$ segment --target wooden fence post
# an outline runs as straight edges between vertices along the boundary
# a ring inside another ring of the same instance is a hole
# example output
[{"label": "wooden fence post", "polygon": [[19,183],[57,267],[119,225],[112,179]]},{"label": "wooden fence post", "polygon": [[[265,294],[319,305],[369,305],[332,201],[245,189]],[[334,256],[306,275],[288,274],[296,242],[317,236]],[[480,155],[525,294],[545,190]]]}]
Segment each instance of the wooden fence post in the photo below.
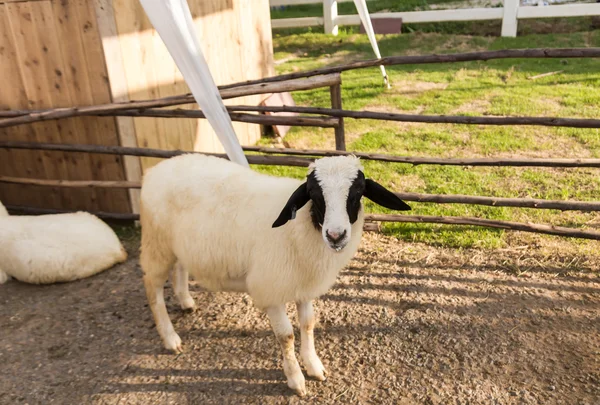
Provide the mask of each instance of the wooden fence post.
[{"label": "wooden fence post", "polygon": [[323,0],[324,31],[327,34],[338,35],[338,30],[337,19],[338,15],[337,0]]},{"label": "wooden fence post", "polygon": [[517,33],[518,19],[517,20],[518,11],[520,0],[504,0],[504,3],[501,36],[504,37],[516,37]]},{"label": "wooden fence post", "polygon": [[[346,151],[345,138],[344,122],[343,117],[339,117],[339,122],[338,127],[335,128],[335,138],[336,150],[341,151]],[[341,82],[330,87],[332,109],[342,109]]]}]

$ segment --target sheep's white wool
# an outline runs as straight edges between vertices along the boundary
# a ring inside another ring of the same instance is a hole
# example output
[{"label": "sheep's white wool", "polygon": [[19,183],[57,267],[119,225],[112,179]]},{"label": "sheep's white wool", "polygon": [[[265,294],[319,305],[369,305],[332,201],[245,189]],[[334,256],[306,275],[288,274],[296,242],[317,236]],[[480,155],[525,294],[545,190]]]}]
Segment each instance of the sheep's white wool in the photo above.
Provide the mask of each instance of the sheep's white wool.
[{"label": "sheep's white wool", "polygon": [[0,265],[4,273],[24,282],[36,284],[45,284],[59,282],[66,282],[88,277],[126,260],[127,254],[117,237],[110,227],[98,218],[88,213],[80,212],[76,213],[36,216],[9,216],[0,218]]},{"label": "sheep's white wool", "polygon": [[[256,306],[265,311],[282,350],[284,371],[288,386],[301,396],[306,394],[305,379],[295,356],[293,328],[286,313],[285,303],[296,302],[301,330],[301,355],[307,374],[319,380],[325,380],[325,369],[315,350],[313,332],[315,321],[311,301],[323,294],[333,285],[339,272],[350,260],[357,250],[362,234],[364,219],[357,193],[349,200],[349,190],[356,181],[361,165],[355,157],[331,157],[320,160],[310,167],[311,173],[305,183],[292,179],[266,176],[219,158],[197,155],[185,155],[164,161],[148,171],[144,179],[141,194],[142,245],[140,258],[146,291],[158,332],[166,348],[180,353],[183,344],[169,318],[164,299],[164,284],[173,266],[179,262],[172,272],[174,291],[182,308],[189,309],[195,305],[187,287],[188,272],[204,287],[210,290],[248,292]],[[326,222],[321,228],[335,232],[338,228],[346,230],[345,234],[324,234],[312,220]],[[349,215],[346,200],[352,204]],[[350,224],[350,214],[354,223]]]},{"label": "sheep's white wool", "polygon": [[[141,194],[141,213],[142,235],[141,262],[144,272],[156,274],[167,273],[177,259],[194,278],[207,289],[218,291],[233,289],[247,291],[259,308],[294,301],[309,301],[325,293],[333,284],[339,272],[355,254],[361,238],[364,221],[362,211],[348,233],[351,240],[342,252],[332,251],[324,242],[320,232],[315,229],[310,218],[310,202],[297,212],[297,218],[278,228],[272,228],[273,223],[291,195],[302,182],[297,180],[263,175],[220,158],[191,154],[177,157],[164,161],[148,171],[144,178]],[[312,167],[317,173],[332,174],[343,168],[342,173],[336,180],[344,183],[351,182],[350,173],[359,167],[358,158],[335,158],[321,159]]]},{"label": "sheep's white wool", "polygon": [[351,182],[356,176],[358,170],[364,171],[364,169],[358,157],[351,155],[344,156],[339,156],[334,159],[330,158],[326,159],[319,159],[309,165],[309,174],[314,170],[317,175],[326,176],[326,175],[333,176],[338,176],[347,178]]}]

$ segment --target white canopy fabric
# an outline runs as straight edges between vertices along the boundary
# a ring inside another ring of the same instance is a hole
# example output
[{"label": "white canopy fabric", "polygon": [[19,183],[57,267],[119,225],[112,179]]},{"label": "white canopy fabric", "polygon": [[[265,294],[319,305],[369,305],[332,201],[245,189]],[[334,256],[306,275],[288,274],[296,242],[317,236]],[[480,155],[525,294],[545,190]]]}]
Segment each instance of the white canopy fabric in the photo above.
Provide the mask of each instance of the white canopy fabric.
[{"label": "white canopy fabric", "polygon": [[[366,0],[354,0],[355,5],[359,14],[361,21],[364,27],[372,47],[377,58],[381,60],[381,56],[375,36],[370,17],[366,3]],[[385,85],[389,88],[391,87],[389,81],[387,74],[383,65],[381,65],[380,69],[383,76]]]},{"label": "white canopy fabric", "polygon": [[191,90],[196,101],[205,115],[223,146],[230,160],[243,166],[250,167],[233,128],[232,123],[205,59],[195,33],[192,17],[186,0],[139,0],[150,20],[162,39]]}]

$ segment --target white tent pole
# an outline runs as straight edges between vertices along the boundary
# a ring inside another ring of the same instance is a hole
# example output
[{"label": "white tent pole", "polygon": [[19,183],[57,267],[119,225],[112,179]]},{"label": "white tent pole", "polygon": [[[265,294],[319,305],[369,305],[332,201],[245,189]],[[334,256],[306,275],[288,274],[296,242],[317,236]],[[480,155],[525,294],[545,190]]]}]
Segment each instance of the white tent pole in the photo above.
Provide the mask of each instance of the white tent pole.
[{"label": "white tent pole", "polygon": [[[381,55],[379,50],[371,20],[366,3],[366,0],[354,0],[354,2],[360,17],[362,23],[365,28],[368,37],[375,54],[378,59],[381,59]],[[391,88],[387,74],[383,65],[381,65],[380,68],[382,75],[384,79],[384,82],[388,89]]]},{"label": "white tent pole", "polygon": [[231,120],[210,71],[203,54],[195,32],[192,17],[186,0],[140,0],[142,5],[152,24],[156,29],[183,76],[193,95],[218,137],[231,161],[250,167],[233,128]]}]

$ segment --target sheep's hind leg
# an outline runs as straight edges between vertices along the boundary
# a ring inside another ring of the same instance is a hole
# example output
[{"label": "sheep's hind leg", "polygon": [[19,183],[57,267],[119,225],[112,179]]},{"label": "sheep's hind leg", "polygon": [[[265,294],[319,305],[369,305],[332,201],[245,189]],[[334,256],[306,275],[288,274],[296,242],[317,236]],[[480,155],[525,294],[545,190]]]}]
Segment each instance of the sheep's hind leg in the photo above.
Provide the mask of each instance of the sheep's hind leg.
[{"label": "sheep's hind leg", "polygon": [[281,347],[283,355],[283,366],[284,372],[287,378],[287,385],[299,395],[302,396],[306,395],[305,379],[294,353],[294,337],[292,325],[285,311],[285,304],[267,308],[266,312],[269,318],[273,330]]},{"label": "sheep's hind leg", "polygon": [[10,276],[6,273],[4,271],[0,270],[0,284],[4,284],[5,283],[9,280]]},{"label": "sheep's hind leg", "polygon": [[172,263],[164,263],[159,266],[158,261],[149,260],[142,250],[141,262],[144,273],[144,282],[147,298],[154,317],[156,327],[166,349],[179,353],[182,352],[182,341],[175,331],[167,311],[164,299],[164,285],[168,277],[169,271]]},{"label": "sheep's hind leg", "polygon": [[327,378],[325,377],[326,371],[316,352],[314,344],[314,333],[315,319],[312,302],[308,301],[309,302],[296,302],[301,331],[301,358],[306,369],[308,375],[318,380],[323,381]]},{"label": "sheep's hind leg", "polygon": [[188,310],[193,311],[196,307],[195,303],[189,292],[189,276],[188,271],[180,264],[182,263],[177,262],[173,270],[171,279],[174,291],[180,305],[183,310]]}]

